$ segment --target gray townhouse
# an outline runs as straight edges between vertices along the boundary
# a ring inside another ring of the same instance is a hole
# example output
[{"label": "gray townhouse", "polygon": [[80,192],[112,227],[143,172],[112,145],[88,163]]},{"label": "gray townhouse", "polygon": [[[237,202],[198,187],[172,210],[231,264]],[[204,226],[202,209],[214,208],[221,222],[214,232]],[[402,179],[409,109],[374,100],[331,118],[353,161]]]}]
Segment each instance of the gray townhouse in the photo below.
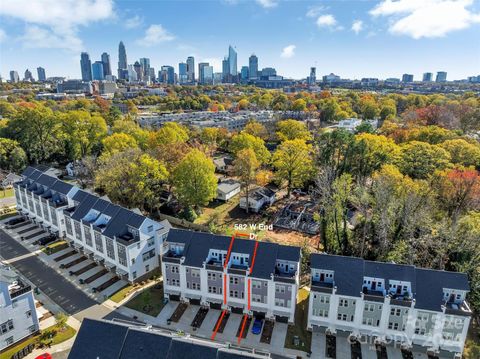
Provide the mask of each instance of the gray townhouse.
[{"label": "gray townhouse", "polygon": [[46,173],[44,168],[28,167],[22,175],[22,180],[14,184],[15,195],[18,212],[49,231],[64,239],[73,247],[110,271],[125,280],[133,282],[149,275],[151,271],[160,266],[160,254],[163,242],[170,228],[169,221],[157,222],[133,211],[114,204],[107,200],[87,192]]},{"label": "gray townhouse", "polygon": [[4,350],[12,346],[16,343],[31,336],[39,331],[39,321],[37,316],[32,288],[21,280],[16,273],[7,266],[0,264],[0,351]]},{"label": "gray townhouse", "polygon": [[417,268],[411,265],[402,265],[364,260],[360,258],[321,254],[311,254],[311,290],[309,300],[308,330],[341,336],[382,346],[392,345],[404,349],[444,358],[461,358],[472,313],[465,299],[469,289],[467,276],[462,273]]},{"label": "gray townhouse", "polygon": [[299,283],[300,261],[300,248],[250,240],[238,237],[234,239],[230,237],[177,229],[171,229],[163,246],[162,267],[165,297],[171,300],[180,300],[217,309],[226,309],[236,313],[263,316],[285,322],[293,323]]}]

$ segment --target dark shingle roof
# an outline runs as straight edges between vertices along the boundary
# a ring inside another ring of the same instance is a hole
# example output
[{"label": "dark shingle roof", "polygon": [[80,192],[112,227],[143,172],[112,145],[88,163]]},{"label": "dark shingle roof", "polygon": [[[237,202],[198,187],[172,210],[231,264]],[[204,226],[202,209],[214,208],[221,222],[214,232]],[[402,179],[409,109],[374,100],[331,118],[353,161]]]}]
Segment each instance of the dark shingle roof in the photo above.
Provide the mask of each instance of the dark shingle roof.
[{"label": "dark shingle roof", "polygon": [[89,319],[85,318],[83,321],[74,343],[68,357],[70,359],[100,358],[103,359],[114,359],[119,358],[128,329],[128,327],[108,322]]},{"label": "dark shingle roof", "polygon": [[[232,237],[172,228],[170,229],[166,242],[181,243],[185,244],[184,253],[185,260],[183,264],[188,266],[199,267],[203,267],[203,262],[207,259],[209,250],[214,249],[228,251]],[[275,272],[276,259],[297,262],[300,260],[300,248],[292,246],[285,246],[274,243],[264,242],[258,242],[258,247],[252,274],[253,277],[271,279],[271,274]],[[256,241],[237,237],[233,241],[232,252],[248,254],[251,261],[252,260]]]},{"label": "dark shingle roof", "polygon": [[427,269],[417,268],[411,265],[402,265],[391,263],[367,261],[360,258],[323,254],[312,254],[310,260],[312,269],[322,269],[334,271],[334,280],[338,294],[359,297],[362,290],[364,276],[385,279],[386,288],[391,280],[405,281],[411,283],[413,297],[416,301],[415,306],[416,308],[436,311],[440,311],[443,303],[443,289],[446,288],[466,291],[470,291],[467,275],[463,273],[451,272]]},{"label": "dark shingle roof", "polygon": [[58,180],[59,181],[56,181],[52,187],[53,190],[55,191],[66,195],[73,187],[74,186],[66,182]]},{"label": "dark shingle roof", "polygon": [[246,353],[239,354],[229,352],[226,348],[210,342],[194,341],[182,338],[175,338],[158,332],[150,331],[140,328],[130,327],[124,324],[86,318],[83,321],[68,357],[70,359],[142,359],[146,358],[169,359],[189,359],[193,358],[204,359],[245,359],[254,357]]},{"label": "dark shingle roof", "polygon": [[52,187],[54,183],[58,181],[58,179],[54,177],[43,174],[35,181],[38,183],[48,187]]},{"label": "dark shingle roof", "polygon": [[94,205],[98,199],[99,198],[93,195],[89,194],[85,196],[73,213],[71,217],[75,220],[80,221],[90,210]]}]

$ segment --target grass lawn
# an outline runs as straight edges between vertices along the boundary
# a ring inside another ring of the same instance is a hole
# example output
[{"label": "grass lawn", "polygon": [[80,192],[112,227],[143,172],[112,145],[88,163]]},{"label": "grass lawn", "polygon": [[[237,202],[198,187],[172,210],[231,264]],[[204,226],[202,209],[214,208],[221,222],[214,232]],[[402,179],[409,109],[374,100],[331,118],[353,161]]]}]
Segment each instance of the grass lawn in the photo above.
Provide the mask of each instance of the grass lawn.
[{"label": "grass lawn", "polygon": [[121,289],[112,295],[109,299],[117,303],[118,303],[126,297],[135,287],[132,285],[127,285],[127,286]]},{"label": "grass lawn", "polygon": [[51,244],[43,248],[42,249],[43,252],[49,255],[51,255],[55,253],[68,247],[68,246],[67,242],[62,240],[63,241],[58,241]]},{"label": "grass lawn", "polygon": [[138,294],[124,305],[129,308],[156,317],[164,307],[164,297],[163,284],[160,282],[146,289]]},{"label": "grass lawn", "polygon": [[[296,308],[295,313],[295,325],[289,325],[287,331],[284,348],[299,350],[306,352],[310,352],[311,348],[312,333],[307,330],[308,312],[309,292],[304,287],[298,291],[298,296]],[[299,337],[300,345],[296,346],[294,344],[294,339],[295,335]]]},{"label": "grass lawn", "polygon": [[468,334],[463,355],[464,359],[476,359],[480,358],[480,326],[478,326],[473,317],[471,323]]},{"label": "grass lawn", "polygon": [[207,225],[213,221],[217,223],[215,224],[222,225],[225,218],[232,209],[236,207],[239,203],[240,196],[238,195],[228,201],[224,203],[219,201],[215,201],[211,203],[206,207],[203,208],[201,215],[193,222],[196,224]]},{"label": "grass lawn", "polygon": [[[55,331],[55,335],[52,339],[52,344],[50,345],[55,345],[63,342],[73,337],[76,333],[75,329],[67,325],[63,332],[58,332],[55,325],[45,329],[45,331],[51,331],[49,330]],[[37,335],[26,340],[18,344],[6,351],[0,354],[0,359],[10,359],[17,352],[21,350],[30,344],[38,345],[38,341],[40,334]]]},{"label": "grass lawn", "polygon": [[5,198],[9,198],[14,196],[14,192],[13,188],[11,188],[4,190],[0,190],[0,199]]}]

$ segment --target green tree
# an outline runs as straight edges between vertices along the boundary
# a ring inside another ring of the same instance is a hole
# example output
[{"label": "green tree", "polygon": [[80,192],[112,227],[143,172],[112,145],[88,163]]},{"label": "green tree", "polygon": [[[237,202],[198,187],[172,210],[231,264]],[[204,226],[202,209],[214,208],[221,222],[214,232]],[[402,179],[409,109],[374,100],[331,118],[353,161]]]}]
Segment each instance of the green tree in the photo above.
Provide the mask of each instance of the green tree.
[{"label": "green tree", "polygon": [[104,138],[102,142],[104,147],[103,156],[109,156],[114,154],[120,152],[130,149],[136,148],[138,147],[135,138],[125,133],[114,133],[109,136]]},{"label": "green tree", "polygon": [[304,122],[297,121],[297,120],[290,119],[288,120],[282,120],[277,123],[277,133],[276,131],[277,136],[281,142],[289,140],[301,139],[302,140],[307,141],[311,139],[311,135],[306,126]]},{"label": "green tree", "polygon": [[249,148],[238,151],[236,158],[234,162],[234,173],[238,176],[245,191],[246,197],[246,208],[247,214],[249,211],[249,196],[250,188],[256,181],[256,173],[258,169],[260,164],[256,157],[255,152]]},{"label": "green tree", "polygon": [[291,110],[294,111],[305,111],[306,109],[306,102],[305,100],[300,98],[294,101],[291,106]]},{"label": "green tree", "polygon": [[110,199],[123,205],[130,208],[137,207],[144,209],[147,207],[152,210],[158,206],[160,200],[159,197],[161,191],[162,185],[168,178],[168,173],[164,165],[152,157],[143,153],[139,149],[131,148],[121,152],[115,152],[106,158],[103,158],[95,176],[95,185],[103,190]]},{"label": "green tree", "polygon": [[365,96],[361,98],[360,103],[360,107],[361,113],[364,119],[372,119],[376,118],[379,114],[380,110],[377,103],[376,103],[375,99],[370,96]]},{"label": "green tree", "polygon": [[185,143],[188,141],[189,137],[188,129],[184,126],[174,122],[167,122],[157,131],[153,135],[150,140],[150,145],[152,148],[158,145],[168,145],[172,144]]},{"label": "green tree", "polygon": [[303,186],[305,182],[311,178],[313,165],[312,154],[312,149],[311,145],[307,145],[303,139],[295,139],[283,142],[274,153],[272,161],[273,165],[277,170],[276,175],[280,181],[286,181],[287,185],[287,196],[289,196],[293,187]]},{"label": "green tree", "polygon": [[450,157],[449,153],[442,148],[436,145],[432,145],[425,142],[413,141],[401,146],[401,151],[400,155],[399,166],[402,172],[403,173],[413,178],[425,179],[434,173],[435,170],[440,170],[444,169],[449,165]]},{"label": "green tree", "polygon": [[256,137],[258,137],[264,140],[268,139],[268,134],[267,130],[264,125],[255,120],[250,120],[246,125],[243,131],[244,132]]},{"label": "green tree", "polygon": [[450,154],[452,163],[461,165],[466,166],[472,166],[480,168],[480,145],[468,142],[463,139],[455,139],[451,140],[447,140],[441,143],[439,146],[446,150]]},{"label": "green tree", "polygon": [[270,157],[270,154],[265,146],[264,141],[260,138],[244,132],[240,132],[242,133],[233,136],[230,144],[230,151],[236,156],[238,152],[244,149],[250,148],[254,151],[257,158],[261,163],[267,163]]},{"label": "green tree", "polygon": [[210,201],[216,197],[217,185],[217,179],[215,175],[215,167],[212,160],[202,152],[196,149],[192,149],[180,162],[173,172],[172,179],[174,190],[180,202],[186,206],[192,206],[197,208],[201,205],[206,205]]},{"label": "green tree", "polygon": [[27,163],[27,157],[23,149],[22,149],[17,141],[12,140],[5,138],[0,138],[0,168],[19,173],[26,167]]}]

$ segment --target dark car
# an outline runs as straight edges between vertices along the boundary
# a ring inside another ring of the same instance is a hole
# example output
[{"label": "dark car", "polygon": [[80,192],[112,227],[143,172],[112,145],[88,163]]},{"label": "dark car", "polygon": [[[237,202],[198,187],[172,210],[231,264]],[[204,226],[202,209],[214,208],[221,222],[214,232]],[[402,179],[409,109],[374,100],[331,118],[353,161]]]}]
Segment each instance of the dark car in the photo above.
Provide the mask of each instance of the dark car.
[{"label": "dark car", "polygon": [[44,237],[39,240],[37,244],[41,245],[43,246],[48,244],[56,240],[58,238],[55,235],[51,234],[50,236]]},{"label": "dark car", "polygon": [[9,227],[20,223],[25,221],[25,219],[23,218],[13,218],[6,222],[6,225],[8,229]]},{"label": "dark car", "polygon": [[254,321],[252,328],[252,333],[256,335],[260,334],[263,326],[263,319],[257,318]]}]

